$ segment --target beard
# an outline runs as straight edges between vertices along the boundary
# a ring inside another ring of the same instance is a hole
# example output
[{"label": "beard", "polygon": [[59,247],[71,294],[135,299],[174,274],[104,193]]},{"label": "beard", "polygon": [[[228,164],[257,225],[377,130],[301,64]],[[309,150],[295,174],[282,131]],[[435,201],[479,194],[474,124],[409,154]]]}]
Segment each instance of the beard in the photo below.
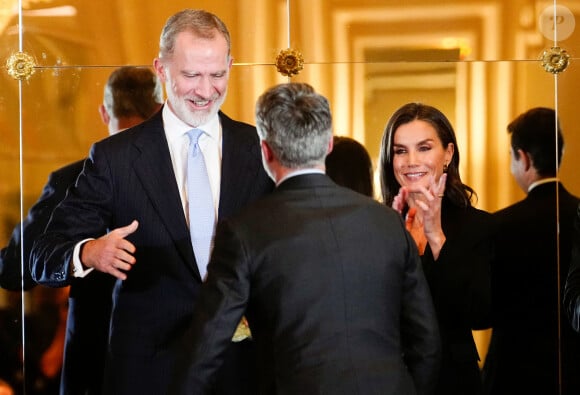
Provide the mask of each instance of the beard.
[{"label": "beard", "polygon": [[217,114],[226,98],[227,93],[227,89],[220,95],[216,94],[209,99],[212,101],[210,108],[199,110],[192,110],[188,103],[190,100],[183,96],[179,96],[169,89],[167,92],[168,102],[176,115],[179,118],[190,126],[195,128],[208,122],[211,118]]}]

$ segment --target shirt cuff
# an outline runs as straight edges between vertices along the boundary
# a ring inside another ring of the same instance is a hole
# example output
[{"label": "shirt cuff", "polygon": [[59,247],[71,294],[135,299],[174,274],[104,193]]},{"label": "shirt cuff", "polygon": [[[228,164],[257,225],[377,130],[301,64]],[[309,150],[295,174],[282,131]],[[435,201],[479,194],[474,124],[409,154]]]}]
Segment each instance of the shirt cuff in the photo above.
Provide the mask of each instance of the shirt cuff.
[{"label": "shirt cuff", "polygon": [[83,244],[90,240],[94,240],[94,238],[88,238],[81,241],[75,245],[73,252],[73,266],[72,270],[73,274],[73,277],[78,278],[82,278],[88,275],[94,268],[90,268],[86,269],[84,268],[80,258],[80,251]]}]

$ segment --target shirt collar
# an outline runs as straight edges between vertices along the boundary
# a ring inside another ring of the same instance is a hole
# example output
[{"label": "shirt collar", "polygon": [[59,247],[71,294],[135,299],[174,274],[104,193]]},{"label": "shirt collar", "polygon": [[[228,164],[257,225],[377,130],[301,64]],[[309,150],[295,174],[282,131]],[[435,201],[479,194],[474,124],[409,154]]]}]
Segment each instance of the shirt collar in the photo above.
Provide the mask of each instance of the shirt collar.
[{"label": "shirt collar", "polygon": [[[168,140],[172,140],[180,138],[190,130],[194,128],[192,127],[181,120],[177,116],[171,109],[167,102],[166,102],[163,108],[162,113],[163,122]],[[202,130],[210,136],[214,141],[219,141],[219,132],[220,128],[219,123],[219,117],[217,114],[212,117],[204,124],[198,126],[197,128]]]},{"label": "shirt collar", "polygon": [[319,169],[310,168],[308,169],[300,169],[287,174],[275,185],[278,186],[285,181],[292,177],[308,174],[325,174],[325,172]]},{"label": "shirt collar", "polygon": [[542,184],[548,183],[551,182],[559,182],[559,179],[556,177],[548,177],[536,181],[531,184],[530,185],[528,188],[528,193],[534,188]]}]

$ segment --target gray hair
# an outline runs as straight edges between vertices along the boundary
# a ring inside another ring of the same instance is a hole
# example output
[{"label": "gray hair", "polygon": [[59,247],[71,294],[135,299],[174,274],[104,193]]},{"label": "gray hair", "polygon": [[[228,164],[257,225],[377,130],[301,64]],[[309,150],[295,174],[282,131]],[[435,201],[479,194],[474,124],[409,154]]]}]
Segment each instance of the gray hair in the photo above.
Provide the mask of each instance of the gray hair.
[{"label": "gray hair", "polygon": [[328,101],[325,97],[315,92],[310,85],[303,83],[287,83],[272,87],[259,97],[256,106],[256,125],[260,138],[267,142],[279,162],[284,166],[290,168],[300,168],[323,164],[328,150],[328,145],[332,137],[332,118]]},{"label": "gray hair", "polygon": [[170,17],[163,28],[160,36],[159,53],[159,58],[169,58],[173,54],[176,36],[182,32],[189,32],[200,38],[209,39],[214,39],[217,33],[222,34],[227,43],[228,53],[229,57],[231,49],[231,43],[230,34],[227,27],[221,19],[215,15],[204,10],[192,9],[184,9]]}]

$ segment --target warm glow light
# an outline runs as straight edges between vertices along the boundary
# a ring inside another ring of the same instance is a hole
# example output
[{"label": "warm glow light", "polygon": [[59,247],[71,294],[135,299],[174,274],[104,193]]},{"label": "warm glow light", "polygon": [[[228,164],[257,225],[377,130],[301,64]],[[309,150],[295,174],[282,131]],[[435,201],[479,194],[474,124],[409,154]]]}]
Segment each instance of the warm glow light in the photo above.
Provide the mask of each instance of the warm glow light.
[{"label": "warm glow light", "polygon": [[[22,0],[22,15],[26,17],[67,17],[76,16],[78,10],[73,6],[67,5],[54,7],[31,9],[32,7],[46,4],[50,4],[51,0]],[[19,11],[18,6],[18,0],[0,0],[0,33],[4,32],[11,19],[17,15]]]},{"label": "warm glow light", "polygon": [[446,49],[450,49],[459,48],[460,52],[459,56],[461,60],[466,59],[472,52],[471,46],[469,44],[466,39],[452,37],[448,37],[441,40],[441,46]]},{"label": "warm glow light", "polygon": [[23,10],[23,16],[32,17],[63,17],[76,16],[77,12],[76,8],[72,6],[58,6],[60,7],[55,7],[39,9],[31,10]]},{"label": "warm glow light", "polygon": [[4,32],[5,29],[10,20],[15,13],[15,11],[17,8],[17,0],[0,0],[0,33]]}]

